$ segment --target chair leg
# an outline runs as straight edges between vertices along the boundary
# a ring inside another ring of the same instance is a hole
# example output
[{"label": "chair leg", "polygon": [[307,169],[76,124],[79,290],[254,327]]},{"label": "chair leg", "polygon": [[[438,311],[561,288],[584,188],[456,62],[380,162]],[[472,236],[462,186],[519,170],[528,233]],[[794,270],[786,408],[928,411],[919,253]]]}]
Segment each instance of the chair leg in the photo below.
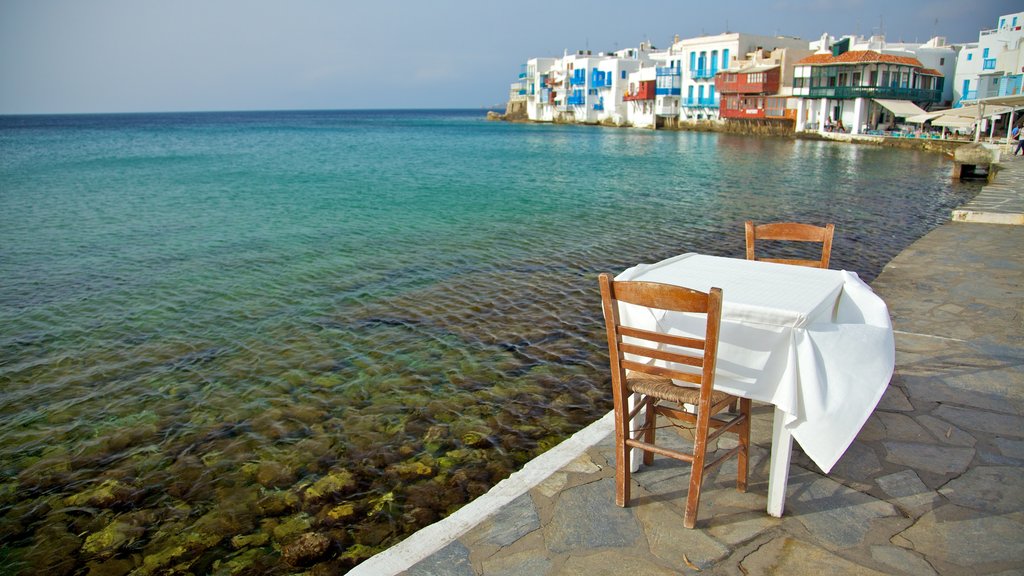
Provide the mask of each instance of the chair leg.
[{"label": "chair leg", "polygon": [[[644,400],[645,404],[644,433],[644,441],[649,444],[655,444],[656,421],[657,413],[656,407],[658,400],[647,395]],[[654,452],[643,451],[643,464],[649,466],[653,464]]]},{"label": "chair leg", "polygon": [[746,418],[742,427],[738,432],[740,450],[738,455],[737,472],[737,490],[741,492],[746,492],[748,477],[748,464],[751,426],[751,400],[745,398],[740,400],[740,412]]},{"label": "chair leg", "polygon": [[705,471],[704,467],[706,454],[709,416],[704,412],[698,415],[698,422],[694,432],[695,437],[691,475],[684,516],[684,527],[692,529],[696,523],[698,512],[701,489]]},{"label": "chair leg", "polygon": [[630,448],[625,444],[625,439],[629,433],[628,408],[628,398],[622,398],[622,407],[617,407],[615,417],[616,428],[615,432],[616,438],[615,464],[616,468],[616,505],[623,507],[627,506],[630,498],[630,463],[629,458]]}]

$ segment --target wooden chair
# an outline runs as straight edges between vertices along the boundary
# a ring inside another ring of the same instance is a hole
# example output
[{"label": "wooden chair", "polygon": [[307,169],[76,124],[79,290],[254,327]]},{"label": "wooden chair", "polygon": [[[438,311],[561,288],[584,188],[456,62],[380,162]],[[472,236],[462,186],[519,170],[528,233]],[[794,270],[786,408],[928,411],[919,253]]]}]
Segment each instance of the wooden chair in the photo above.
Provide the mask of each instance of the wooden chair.
[{"label": "wooden chair", "polygon": [[[613,388],[616,437],[616,505],[626,507],[630,498],[630,452],[634,447],[643,450],[645,464],[652,464],[655,453],[691,463],[690,481],[684,516],[684,527],[695,527],[702,483],[707,471],[734,455],[738,455],[737,490],[746,491],[750,427],[750,401],[714,389],[714,382],[722,297],[722,290],[714,287],[707,293],[671,285],[647,282],[616,282],[607,273],[599,276],[608,341]],[[619,302],[657,309],[706,315],[706,330],[703,338],[691,338],[639,329],[620,324]],[[656,419],[659,415],[694,425],[694,443],[692,452],[688,453],[656,445]],[[725,432],[737,434],[738,446],[707,462],[707,446]],[[630,429],[631,422],[646,407],[644,422],[638,429]],[[630,394],[638,394],[639,400],[631,411],[627,405]],[[724,413],[737,399],[740,406],[738,413]],[[673,380],[689,383],[694,386],[676,385]]]},{"label": "wooden chair", "polygon": [[[758,260],[821,268],[828,268],[834,231],[834,224],[828,224],[824,227],[807,224],[795,223],[775,223],[756,225],[748,220],[745,224],[746,232],[746,259],[751,260]],[[792,258],[760,258],[755,256],[755,242],[764,240],[778,240],[822,243],[821,259],[817,260],[812,260]]]}]

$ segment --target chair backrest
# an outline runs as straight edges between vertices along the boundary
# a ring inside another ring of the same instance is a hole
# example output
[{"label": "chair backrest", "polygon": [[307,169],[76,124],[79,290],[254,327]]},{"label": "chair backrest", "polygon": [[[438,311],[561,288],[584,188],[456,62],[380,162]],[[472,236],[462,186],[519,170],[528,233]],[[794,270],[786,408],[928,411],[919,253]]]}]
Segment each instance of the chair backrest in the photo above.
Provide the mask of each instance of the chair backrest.
[{"label": "chair backrest", "polygon": [[[714,379],[721,314],[722,292],[721,288],[712,288],[706,293],[679,286],[650,282],[628,281],[614,281],[608,273],[599,276],[607,334],[612,375],[616,391],[626,376],[626,370],[679,380],[700,385],[702,403],[709,399]],[[668,334],[621,325],[619,303],[626,303],[661,310],[707,315],[704,338],[694,338]],[[674,364],[681,366],[674,368],[666,367]]]},{"label": "chair backrest", "polygon": [[[747,221],[745,225],[746,233],[746,259],[751,260],[757,260],[820,268],[828,268],[834,231],[834,225],[818,226],[807,224],[788,222],[755,225],[752,221]],[[820,243],[822,246],[820,259],[816,260],[793,258],[768,258],[755,256],[755,242],[764,240],[776,240]]]}]

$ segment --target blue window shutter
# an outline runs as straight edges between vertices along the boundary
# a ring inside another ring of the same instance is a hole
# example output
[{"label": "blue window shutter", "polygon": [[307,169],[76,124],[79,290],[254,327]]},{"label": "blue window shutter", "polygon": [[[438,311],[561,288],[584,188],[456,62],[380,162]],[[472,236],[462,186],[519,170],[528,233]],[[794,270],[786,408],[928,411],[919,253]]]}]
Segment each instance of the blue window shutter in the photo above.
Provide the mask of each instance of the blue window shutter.
[{"label": "blue window shutter", "polygon": [[721,69],[728,69],[729,65],[729,49],[724,49],[722,55],[722,62]]},{"label": "blue window shutter", "polygon": [[691,52],[690,55],[690,69],[691,71],[696,69],[696,52]]}]

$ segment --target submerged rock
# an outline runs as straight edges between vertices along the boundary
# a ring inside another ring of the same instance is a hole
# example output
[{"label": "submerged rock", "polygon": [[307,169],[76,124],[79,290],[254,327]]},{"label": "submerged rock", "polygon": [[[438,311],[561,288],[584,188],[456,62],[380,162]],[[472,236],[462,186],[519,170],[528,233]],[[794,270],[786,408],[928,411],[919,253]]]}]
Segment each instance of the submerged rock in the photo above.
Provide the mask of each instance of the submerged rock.
[{"label": "submerged rock", "polygon": [[302,533],[310,529],[311,525],[310,517],[305,513],[300,513],[287,518],[277,525],[273,527],[272,532],[275,541],[281,544],[287,543],[293,540]]},{"label": "submerged rock", "polygon": [[123,518],[117,518],[100,531],[89,535],[86,539],[81,549],[84,554],[101,557],[108,557],[114,555],[118,550],[134,541],[144,533],[144,529]]},{"label": "submerged rock", "polygon": [[292,492],[288,491],[274,491],[269,492],[259,499],[257,506],[258,510],[265,516],[275,517],[291,513],[298,509],[300,505],[300,501],[299,496]]},{"label": "submerged rock", "polygon": [[257,532],[257,533],[242,535],[237,535],[231,538],[232,546],[238,549],[253,546],[257,547],[265,545],[270,540],[270,535],[264,532]]},{"label": "submerged rock", "polygon": [[307,502],[320,502],[331,497],[341,496],[346,494],[356,487],[356,482],[352,473],[346,470],[333,472],[322,478],[316,482],[305,491],[305,498]]},{"label": "submerged rock", "polygon": [[36,532],[34,539],[34,546],[26,552],[25,559],[28,563],[32,573],[53,576],[61,576],[73,573],[76,567],[75,553],[82,547],[82,540],[73,534],[68,532],[62,524],[52,524],[43,527]]},{"label": "submerged rock", "polygon": [[256,481],[263,486],[269,488],[280,488],[294,484],[297,476],[296,472],[291,466],[279,462],[269,461],[259,462],[256,469],[255,476]]},{"label": "submerged rock", "polygon": [[108,508],[118,504],[128,503],[132,499],[133,489],[116,480],[106,480],[99,485],[65,498],[65,505],[70,506],[88,506],[100,508]]},{"label": "submerged rock", "polygon": [[333,542],[328,536],[318,533],[306,533],[301,535],[293,542],[283,547],[281,553],[283,561],[291,566],[308,566],[326,559],[331,551]]}]

